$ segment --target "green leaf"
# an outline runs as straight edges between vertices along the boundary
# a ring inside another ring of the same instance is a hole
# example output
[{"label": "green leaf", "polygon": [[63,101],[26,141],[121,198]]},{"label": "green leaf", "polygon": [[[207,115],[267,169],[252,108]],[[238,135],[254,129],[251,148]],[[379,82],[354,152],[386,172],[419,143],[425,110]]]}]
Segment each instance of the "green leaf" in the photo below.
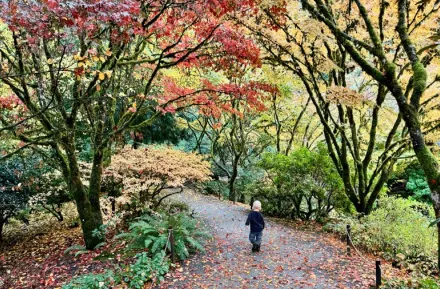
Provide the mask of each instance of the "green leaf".
[{"label": "green leaf", "polygon": [[429,224],[429,227],[432,227],[438,224],[439,222],[440,224],[440,218],[437,219]]},{"label": "green leaf", "polygon": [[98,244],[94,247],[94,250],[99,249],[99,248],[104,246],[108,243],[104,242],[102,242]]},{"label": "green leaf", "polygon": [[85,251],[87,250],[85,246],[79,245],[74,245],[68,248],[64,251],[64,254],[66,254],[72,251],[77,251],[77,250],[81,251]]}]

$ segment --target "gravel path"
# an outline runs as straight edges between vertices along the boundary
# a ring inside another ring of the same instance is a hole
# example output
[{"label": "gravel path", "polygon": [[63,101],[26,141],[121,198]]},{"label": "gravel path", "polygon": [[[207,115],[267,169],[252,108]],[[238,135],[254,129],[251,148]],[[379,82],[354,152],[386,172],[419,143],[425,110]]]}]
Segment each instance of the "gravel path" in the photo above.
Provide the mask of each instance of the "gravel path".
[{"label": "gravel path", "polygon": [[206,196],[186,191],[173,199],[187,203],[208,226],[207,230],[213,235],[213,239],[206,244],[206,252],[198,254],[168,275],[165,281],[159,287],[160,289],[169,288],[207,288],[212,289],[231,288],[369,288],[373,284],[374,268],[374,260],[370,259],[366,262],[357,256],[347,257],[343,243],[330,236],[320,233],[300,230],[272,219],[266,217],[266,228],[263,233],[263,244],[259,253],[251,253],[251,245],[248,240],[249,228],[244,224],[249,210],[248,206],[231,204],[231,202],[221,201],[212,196]]}]

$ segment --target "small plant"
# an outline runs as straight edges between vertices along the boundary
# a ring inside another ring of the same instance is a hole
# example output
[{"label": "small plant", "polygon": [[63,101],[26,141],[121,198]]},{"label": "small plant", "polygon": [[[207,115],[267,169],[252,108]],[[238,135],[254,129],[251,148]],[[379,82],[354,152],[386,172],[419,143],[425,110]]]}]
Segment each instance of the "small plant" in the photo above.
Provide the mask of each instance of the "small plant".
[{"label": "small plant", "polygon": [[108,270],[101,274],[92,274],[82,275],[73,279],[67,284],[62,287],[62,289],[109,289],[121,282],[121,278],[115,274],[113,270]]},{"label": "small plant", "polygon": [[169,236],[170,237],[169,229],[173,229],[175,244],[175,251],[181,260],[188,258],[190,252],[200,251],[204,251],[203,246],[199,243],[198,238],[208,236],[205,232],[201,231],[196,220],[182,213],[179,213],[168,216],[160,215],[143,215],[130,225],[129,232],[118,235],[117,238],[122,238],[131,241],[130,249],[148,249],[154,255],[159,253],[163,250],[170,250]]},{"label": "small plant", "polygon": [[114,270],[108,270],[100,274],[89,274],[80,276],[73,279],[67,284],[62,287],[62,289],[110,289],[117,285],[123,284],[129,286],[122,288],[139,289],[144,288],[145,283],[150,282],[157,284],[163,281],[165,274],[169,271],[170,265],[169,259],[166,256],[165,251],[161,251],[152,258],[149,257],[147,252],[143,252],[136,255],[136,262],[133,264],[128,266],[125,270],[115,266]]},{"label": "small plant", "polygon": [[124,274],[123,281],[129,285],[129,288],[134,288],[139,289],[144,288],[144,285],[146,282],[151,280],[152,282],[157,284],[163,281],[163,277],[169,270],[170,265],[169,261],[166,257],[165,251],[161,251],[155,255],[153,259],[150,258],[146,252],[139,253],[137,256],[137,260],[134,264],[130,265],[128,272]]},{"label": "small plant", "polygon": [[68,248],[64,251],[64,254],[67,254],[75,252],[74,256],[77,257],[79,255],[87,253],[88,251],[85,246],[79,245],[74,245]]}]

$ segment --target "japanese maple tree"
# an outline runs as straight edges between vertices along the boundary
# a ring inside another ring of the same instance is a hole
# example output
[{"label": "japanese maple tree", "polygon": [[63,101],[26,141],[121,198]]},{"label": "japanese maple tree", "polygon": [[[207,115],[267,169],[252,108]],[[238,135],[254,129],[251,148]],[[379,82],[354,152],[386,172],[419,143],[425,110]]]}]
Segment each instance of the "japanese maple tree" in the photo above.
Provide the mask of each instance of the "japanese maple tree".
[{"label": "japanese maple tree", "polygon": [[[81,222],[86,247],[90,249],[103,241],[103,237],[93,233],[103,222],[99,202],[104,160],[108,157],[116,137],[128,129],[150,124],[164,113],[176,111],[196,104],[204,113],[217,115],[227,108],[221,95],[235,95],[237,90],[232,87],[220,88],[202,80],[196,88],[186,88],[167,81],[164,71],[173,67],[187,72],[196,67],[235,74],[243,67],[260,66],[258,48],[226,19],[227,14],[236,9],[241,1],[219,0],[215,1],[199,0],[186,1],[172,0],[147,0],[143,1],[125,0],[104,1],[84,0],[58,1],[54,0],[28,1],[11,1],[0,9],[0,17],[7,27],[1,28],[0,59],[0,79],[11,91],[10,95],[1,97],[0,133],[18,141],[17,147],[5,153],[3,159],[26,149],[31,149],[46,156],[58,166],[76,203]],[[77,143],[80,137],[90,138],[92,150],[92,164],[89,186],[84,185],[78,163]],[[258,106],[258,96],[248,90],[248,95],[239,94],[238,100]],[[153,112],[151,117],[139,123],[135,120],[149,111]]]},{"label": "japanese maple tree", "polygon": [[111,178],[123,184],[123,191],[120,199],[136,200],[143,205],[149,204],[155,209],[166,198],[174,194],[181,192],[185,184],[196,182],[208,181],[211,173],[210,167],[210,163],[204,160],[201,155],[193,153],[186,153],[182,151],[165,147],[158,147],[151,146],[144,148],[134,149],[127,147],[121,150],[112,157],[111,165],[105,169],[105,178]]}]

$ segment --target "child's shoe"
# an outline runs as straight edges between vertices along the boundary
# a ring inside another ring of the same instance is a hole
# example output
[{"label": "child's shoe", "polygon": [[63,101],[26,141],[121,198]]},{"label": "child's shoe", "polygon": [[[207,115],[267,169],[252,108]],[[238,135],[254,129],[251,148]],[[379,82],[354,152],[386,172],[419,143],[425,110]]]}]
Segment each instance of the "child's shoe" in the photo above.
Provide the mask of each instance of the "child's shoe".
[{"label": "child's shoe", "polygon": [[257,248],[257,245],[254,245],[253,243],[252,252],[256,252]]},{"label": "child's shoe", "polygon": [[256,249],[255,250],[256,252],[260,252],[260,245],[256,245]]}]

